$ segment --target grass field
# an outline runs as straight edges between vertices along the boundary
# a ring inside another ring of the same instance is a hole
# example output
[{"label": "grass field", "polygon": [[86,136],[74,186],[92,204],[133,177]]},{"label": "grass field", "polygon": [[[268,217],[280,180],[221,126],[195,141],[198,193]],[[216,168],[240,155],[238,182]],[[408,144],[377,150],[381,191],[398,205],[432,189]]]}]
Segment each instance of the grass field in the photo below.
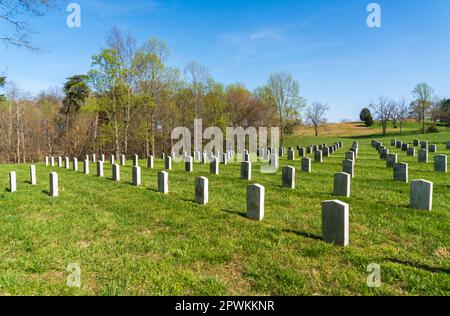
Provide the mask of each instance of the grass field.
[{"label": "grass field", "polygon": [[[392,181],[392,169],[388,169],[370,144],[371,137],[361,135],[352,137],[360,142],[360,151],[355,170],[356,175],[352,182],[352,197],[340,199],[350,204],[350,246],[345,248],[324,243],[321,239],[321,201],[333,199],[333,174],[340,171],[344,153],[351,146],[352,138],[298,136],[289,138],[286,145],[343,142],[345,147],[320,164],[313,163],[313,173],[307,174],[299,172],[300,161],[288,162],[282,157],[279,166],[292,165],[297,168],[297,188],[293,191],[281,187],[281,170],[276,174],[259,174],[258,163],[253,166],[253,182],[266,186],[266,215],[262,223],[245,219],[247,181],[239,180],[240,164],[221,165],[220,176],[209,175],[209,166],[196,163],[192,174],[184,173],[184,165],[175,163],[169,175],[169,195],[156,193],[157,174],[164,166],[158,159],[153,170],[145,168],[145,162],[141,160],[143,185],[139,188],[131,185],[131,161],[122,170],[122,183],[111,181],[111,166],[105,163],[105,179],[94,176],[94,167],[91,163],[91,175],[38,164],[38,186],[28,184],[28,165],[0,165],[0,295],[450,295],[450,174],[438,174],[433,171],[433,153],[428,164],[419,164],[416,157],[407,157],[405,153],[389,148],[399,154],[399,161],[409,163],[410,179],[422,178],[434,182],[433,212],[409,209],[409,184]],[[210,203],[205,207],[194,203],[194,178],[207,175],[210,182]],[[415,137],[438,144],[438,153],[446,152],[444,143],[450,140],[450,132],[419,136],[412,134],[397,138],[411,142]],[[66,286],[66,266],[77,262],[81,268],[81,289]],[[366,284],[369,263],[381,264],[381,288],[369,288]],[[58,171],[60,196],[52,199],[47,195],[49,171]],[[17,170],[18,192],[8,193],[8,173]],[[390,137],[379,138],[384,144],[390,145]]]}]

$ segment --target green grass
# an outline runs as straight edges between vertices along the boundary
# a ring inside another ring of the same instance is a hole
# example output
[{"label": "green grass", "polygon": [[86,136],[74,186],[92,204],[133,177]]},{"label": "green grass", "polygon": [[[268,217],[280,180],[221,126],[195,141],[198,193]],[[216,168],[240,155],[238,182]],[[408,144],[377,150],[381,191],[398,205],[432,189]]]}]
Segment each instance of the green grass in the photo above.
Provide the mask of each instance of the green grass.
[{"label": "green grass", "polygon": [[[169,173],[169,195],[156,193],[157,172],[163,168],[162,160],[157,160],[153,170],[145,169],[145,162],[141,160],[143,186],[132,187],[130,160],[122,170],[122,183],[111,181],[111,166],[105,163],[105,178],[38,165],[38,186],[28,184],[28,165],[0,165],[0,294],[5,295],[450,295],[450,175],[433,173],[433,164],[419,164],[416,159],[397,150],[400,161],[410,163],[410,179],[422,178],[434,182],[434,203],[432,212],[409,209],[409,185],[392,181],[392,169],[388,169],[370,144],[370,138],[360,138],[360,151],[355,170],[356,176],[352,181],[352,197],[340,199],[350,204],[350,246],[345,248],[330,245],[321,241],[321,201],[333,199],[333,173],[341,171],[341,162],[346,149],[350,147],[352,139],[343,139],[345,147],[320,164],[313,163],[313,173],[307,174],[299,172],[300,161],[288,162],[283,157],[279,165],[294,165],[297,169],[297,189],[291,190],[282,188],[280,171],[276,174],[260,174],[256,163],[253,167],[253,182],[266,186],[266,215],[262,223],[245,219],[246,181],[239,179],[240,169],[238,164],[220,165],[220,176],[209,175],[209,166],[196,163],[192,174],[185,173],[183,164],[174,163],[174,170]],[[210,202],[206,207],[193,203],[194,179],[198,176],[208,176],[210,183]],[[438,144],[438,154],[445,152],[445,142],[450,140],[450,132],[422,136],[412,135],[397,138],[411,142],[415,137]],[[377,288],[366,287],[367,267],[371,263],[381,264],[382,287]],[[81,288],[71,288],[66,285],[68,263],[78,263],[81,267]],[[51,170],[59,173],[60,195],[57,199],[48,197],[48,175]],[[336,138],[287,139],[289,145],[335,142]],[[8,193],[8,173],[12,169],[17,171],[18,192]],[[390,147],[390,138],[377,138]]]}]

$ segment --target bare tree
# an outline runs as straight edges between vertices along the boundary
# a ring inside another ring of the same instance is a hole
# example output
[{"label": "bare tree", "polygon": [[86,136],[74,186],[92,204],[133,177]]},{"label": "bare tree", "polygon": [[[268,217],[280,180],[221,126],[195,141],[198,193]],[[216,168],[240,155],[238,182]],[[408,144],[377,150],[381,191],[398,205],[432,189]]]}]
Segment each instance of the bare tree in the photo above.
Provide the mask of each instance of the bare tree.
[{"label": "bare tree", "polygon": [[382,96],[381,98],[380,96],[377,103],[372,103],[370,106],[375,116],[375,119],[380,121],[382,127],[383,135],[385,135],[386,134],[388,122],[391,120],[393,111],[394,111],[394,102],[393,102],[387,97]]},{"label": "bare tree", "polygon": [[314,127],[315,132],[315,136],[318,136],[318,131],[320,126],[326,124],[327,121],[325,117],[325,112],[329,111],[329,107],[325,104],[317,102],[314,102],[307,110],[306,117],[308,122]]},{"label": "bare tree", "polygon": [[195,118],[199,118],[201,111],[203,103],[203,98],[206,91],[206,87],[210,76],[209,72],[207,68],[195,62],[190,62],[186,67],[184,71],[185,78],[188,83],[189,90],[190,90],[192,95],[193,101],[194,114]]},{"label": "bare tree", "polygon": [[47,9],[52,6],[53,0],[0,0],[0,41],[8,45],[27,48],[33,50],[39,50],[32,42],[30,35],[34,31],[27,21],[25,16],[31,16],[38,17],[42,16]]},{"label": "bare tree", "polygon": [[305,106],[304,100],[300,96],[300,90],[298,82],[290,75],[285,73],[279,73],[270,76],[267,86],[275,100],[280,122],[280,129],[281,143],[283,142],[284,130],[288,119],[298,118],[300,115],[300,110],[304,108]]},{"label": "bare tree", "polygon": [[402,134],[403,130],[403,124],[405,121],[410,115],[409,107],[405,99],[401,99],[401,100],[395,103],[395,108],[394,112],[396,113],[397,119],[399,121],[400,125],[400,134]]}]

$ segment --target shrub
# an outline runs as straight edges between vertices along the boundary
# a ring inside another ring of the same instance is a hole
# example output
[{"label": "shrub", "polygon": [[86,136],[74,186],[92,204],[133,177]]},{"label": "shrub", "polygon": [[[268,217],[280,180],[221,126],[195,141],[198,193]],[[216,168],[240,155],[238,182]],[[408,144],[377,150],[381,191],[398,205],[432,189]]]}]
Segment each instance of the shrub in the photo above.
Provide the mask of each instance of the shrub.
[{"label": "shrub", "polygon": [[434,125],[429,126],[426,131],[428,133],[435,133],[439,132],[438,127],[437,129],[436,125],[432,124]]}]

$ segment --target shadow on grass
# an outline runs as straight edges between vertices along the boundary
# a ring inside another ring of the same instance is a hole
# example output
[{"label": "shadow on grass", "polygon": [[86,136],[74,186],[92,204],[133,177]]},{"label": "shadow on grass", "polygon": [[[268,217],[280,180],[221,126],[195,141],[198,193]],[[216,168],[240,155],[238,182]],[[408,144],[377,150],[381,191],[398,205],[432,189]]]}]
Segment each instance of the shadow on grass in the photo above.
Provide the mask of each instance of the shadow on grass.
[{"label": "shadow on grass", "polygon": [[50,195],[50,192],[47,190],[42,190],[41,192],[47,195]]},{"label": "shadow on grass", "polygon": [[299,231],[291,229],[283,229],[282,231],[286,233],[290,233],[295,234],[299,236],[315,240],[322,240],[322,237],[320,236],[309,233]]},{"label": "shadow on grass", "polygon": [[443,268],[437,267],[432,267],[408,261],[401,260],[393,258],[385,258],[382,260],[387,261],[393,263],[404,265],[415,268],[431,272],[443,273],[450,274],[450,269]]},{"label": "shadow on grass", "polygon": [[244,212],[238,212],[225,209],[222,210],[222,211],[233,215],[237,215],[242,217],[247,218],[246,213]]}]

